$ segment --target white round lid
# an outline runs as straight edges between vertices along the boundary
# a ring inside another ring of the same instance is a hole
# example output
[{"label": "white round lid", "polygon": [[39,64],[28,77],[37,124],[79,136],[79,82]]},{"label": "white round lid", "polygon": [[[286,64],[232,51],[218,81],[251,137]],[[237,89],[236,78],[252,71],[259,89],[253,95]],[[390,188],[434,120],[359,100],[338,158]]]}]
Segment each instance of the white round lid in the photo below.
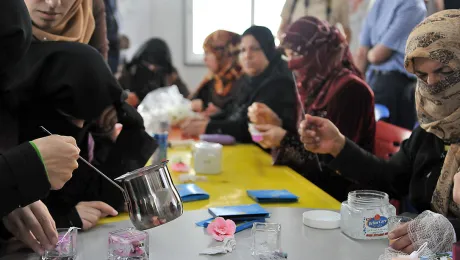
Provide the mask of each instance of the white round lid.
[{"label": "white round lid", "polygon": [[340,227],[340,225],[341,215],[338,213],[333,211],[323,210],[312,210],[303,213],[303,224],[312,228],[321,229],[335,229]]}]

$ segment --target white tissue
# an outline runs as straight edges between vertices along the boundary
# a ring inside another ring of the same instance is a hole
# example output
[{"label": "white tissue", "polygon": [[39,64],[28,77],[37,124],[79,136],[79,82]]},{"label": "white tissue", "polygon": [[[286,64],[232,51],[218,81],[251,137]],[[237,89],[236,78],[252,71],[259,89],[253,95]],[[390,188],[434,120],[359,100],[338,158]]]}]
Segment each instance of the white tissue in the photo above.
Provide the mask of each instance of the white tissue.
[{"label": "white tissue", "polygon": [[236,247],[236,242],[235,238],[225,238],[221,245],[213,247],[210,247],[200,252],[200,255],[207,255],[226,254],[232,252]]}]

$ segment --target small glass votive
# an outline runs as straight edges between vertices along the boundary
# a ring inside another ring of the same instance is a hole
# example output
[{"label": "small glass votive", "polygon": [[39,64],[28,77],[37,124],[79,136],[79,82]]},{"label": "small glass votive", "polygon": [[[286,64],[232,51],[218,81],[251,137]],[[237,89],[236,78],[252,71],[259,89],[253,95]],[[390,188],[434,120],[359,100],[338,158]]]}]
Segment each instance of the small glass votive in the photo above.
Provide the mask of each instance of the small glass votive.
[{"label": "small glass votive", "polygon": [[[388,219],[388,231],[389,233],[393,231],[400,226],[413,220],[412,218],[403,216],[393,216]],[[398,239],[391,240],[390,238],[389,243],[389,245],[391,245]]]},{"label": "small glass votive", "polygon": [[253,242],[252,247],[252,255],[256,256],[265,255],[273,255],[281,251],[281,225],[276,223],[257,223],[259,222],[253,224],[252,233]]},{"label": "small glass votive", "polygon": [[108,242],[109,243],[108,260],[149,260],[149,236],[147,232],[137,230],[133,228],[128,228],[126,229],[119,230],[112,232],[110,232]]},{"label": "small glass votive", "polygon": [[44,255],[42,256],[42,260],[60,259],[61,260],[73,260],[77,258],[77,242],[78,228],[57,228],[58,236],[58,242],[54,250],[46,250]]}]

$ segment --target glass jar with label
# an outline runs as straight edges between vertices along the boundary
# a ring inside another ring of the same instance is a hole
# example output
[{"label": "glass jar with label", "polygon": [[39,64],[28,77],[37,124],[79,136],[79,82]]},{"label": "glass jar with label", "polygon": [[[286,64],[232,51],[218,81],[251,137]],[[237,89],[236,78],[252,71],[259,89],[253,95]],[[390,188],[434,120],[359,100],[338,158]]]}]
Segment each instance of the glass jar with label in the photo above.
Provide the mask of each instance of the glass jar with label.
[{"label": "glass jar with label", "polygon": [[396,215],[396,210],[394,206],[389,203],[389,195],[383,192],[368,190],[352,191],[348,195],[348,200],[343,202],[341,206],[341,222],[340,226],[343,233],[352,238],[364,240],[377,239],[382,239],[387,238],[388,232],[388,219],[391,217]]}]

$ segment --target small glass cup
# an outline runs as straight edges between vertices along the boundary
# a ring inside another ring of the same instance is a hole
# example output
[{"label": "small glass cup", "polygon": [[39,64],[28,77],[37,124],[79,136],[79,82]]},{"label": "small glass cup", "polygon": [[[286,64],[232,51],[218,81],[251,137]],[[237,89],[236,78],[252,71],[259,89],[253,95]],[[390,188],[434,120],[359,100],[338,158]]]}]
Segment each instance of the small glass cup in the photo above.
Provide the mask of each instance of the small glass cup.
[{"label": "small glass cup", "polygon": [[56,245],[55,249],[51,250],[46,250],[44,255],[42,256],[42,260],[60,259],[64,260],[73,260],[77,258],[77,242],[78,228],[57,228],[58,236],[58,242]]},{"label": "small glass cup", "polygon": [[257,222],[253,224],[252,233],[253,242],[252,247],[252,255],[256,256],[267,255],[272,255],[276,253],[281,251],[281,224],[273,223],[261,223]]},{"label": "small glass cup", "polygon": [[[393,231],[400,226],[413,220],[412,218],[403,216],[393,216],[388,219],[388,231],[389,233]],[[393,239],[392,241],[390,238],[389,243],[391,245],[398,239]]]},{"label": "small glass cup", "polygon": [[128,229],[123,229],[112,232],[109,233],[109,237],[108,242],[109,243],[108,260],[149,260],[149,236],[147,232],[137,230],[133,228],[126,228]]}]

